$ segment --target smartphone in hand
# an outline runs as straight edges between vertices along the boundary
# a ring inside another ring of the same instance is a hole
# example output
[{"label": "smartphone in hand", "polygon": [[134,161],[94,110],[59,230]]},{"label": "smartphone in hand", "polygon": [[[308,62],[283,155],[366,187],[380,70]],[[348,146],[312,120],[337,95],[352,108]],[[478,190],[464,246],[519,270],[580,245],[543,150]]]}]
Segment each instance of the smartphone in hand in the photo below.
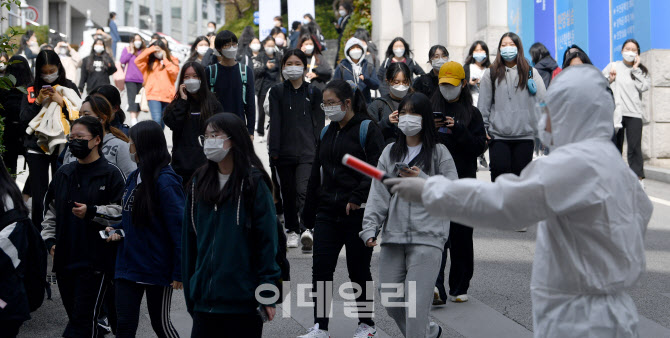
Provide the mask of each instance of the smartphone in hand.
[{"label": "smartphone in hand", "polygon": [[105,239],[109,238],[112,234],[117,234],[121,237],[125,237],[125,233],[124,233],[123,229],[118,229],[108,232],[104,230],[99,231],[101,238]]},{"label": "smartphone in hand", "polygon": [[434,119],[439,119],[440,121],[444,121],[445,119],[444,113],[443,115],[442,112],[433,112]]},{"label": "smartphone in hand", "polygon": [[405,170],[409,170],[410,168],[407,164],[400,162],[395,163],[395,165],[396,168],[399,172]]},{"label": "smartphone in hand", "polygon": [[263,323],[267,323],[269,320],[269,316],[266,309],[265,310],[265,306],[261,305],[259,305],[258,309],[257,307],[257,312],[261,318]]}]

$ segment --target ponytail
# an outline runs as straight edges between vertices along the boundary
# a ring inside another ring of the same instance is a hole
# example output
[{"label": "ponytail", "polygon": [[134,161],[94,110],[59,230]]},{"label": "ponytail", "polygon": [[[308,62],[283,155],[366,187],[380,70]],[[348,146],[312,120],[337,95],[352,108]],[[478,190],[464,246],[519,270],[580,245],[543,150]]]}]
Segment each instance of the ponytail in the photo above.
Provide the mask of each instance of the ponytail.
[{"label": "ponytail", "polygon": [[370,120],[377,122],[375,118],[368,113],[367,108],[366,100],[361,91],[351,80],[346,81],[337,79],[329,82],[323,91],[329,90],[333,92],[339,100],[344,101],[348,99],[352,101],[352,109],[355,115],[358,115]]},{"label": "ponytail", "polygon": [[110,132],[111,133],[119,139],[127,143],[129,143],[129,138],[119,129],[115,127],[111,126],[109,121],[108,120],[105,124],[105,129],[108,129]]},{"label": "ponytail", "polygon": [[84,101],[84,103],[89,103],[94,113],[100,118],[104,118],[105,121],[103,127],[104,130],[108,131],[118,138],[127,143],[129,142],[129,138],[119,129],[111,126],[111,122],[114,118],[114,114],[112,111],[112,106],[110,102],[106,98],[106,97],[99,93],[97,93],[88,96]]}]

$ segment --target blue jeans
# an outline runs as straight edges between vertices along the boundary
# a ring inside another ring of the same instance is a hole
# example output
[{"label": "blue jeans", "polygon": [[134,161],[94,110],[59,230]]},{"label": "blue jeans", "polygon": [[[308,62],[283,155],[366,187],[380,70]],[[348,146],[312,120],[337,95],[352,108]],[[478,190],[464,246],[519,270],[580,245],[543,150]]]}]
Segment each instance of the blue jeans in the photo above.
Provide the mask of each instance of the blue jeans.
[{"label": "blue jeans", "polygon": [[165,125],[163,121],[163,112],[169,103],[165,102],[164,102],[152,100],[148,100],[148,104],[151,115],[152,120],[160,124],[163,129]]}]

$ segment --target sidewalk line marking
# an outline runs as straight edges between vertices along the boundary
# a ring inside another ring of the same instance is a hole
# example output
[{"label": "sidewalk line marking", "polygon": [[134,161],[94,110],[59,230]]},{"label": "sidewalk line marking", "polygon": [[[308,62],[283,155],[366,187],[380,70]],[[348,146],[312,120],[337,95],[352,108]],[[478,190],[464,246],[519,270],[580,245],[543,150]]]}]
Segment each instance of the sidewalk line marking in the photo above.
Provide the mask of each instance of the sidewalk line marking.
[{"label": "sidewalk line marking", "polygon": [[669,201],[662,199],[656,197],[648,196],[651,201],[655,203],[661,204],[670,207],[670,201]]}]

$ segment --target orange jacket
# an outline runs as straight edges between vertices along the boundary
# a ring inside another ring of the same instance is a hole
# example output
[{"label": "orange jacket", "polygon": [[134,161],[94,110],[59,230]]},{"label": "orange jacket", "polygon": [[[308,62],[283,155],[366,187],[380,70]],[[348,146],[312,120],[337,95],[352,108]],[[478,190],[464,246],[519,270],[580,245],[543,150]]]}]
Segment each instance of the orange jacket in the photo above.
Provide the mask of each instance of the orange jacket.
[{"label": "orange jacket", "polygon": [[154,53],[154,48],[146,48],[135,60],[135,64],[142,73],[144,78],[144,84],[147,100],[152,100],[164,102],[172,102],[176,93],[175,85],[179,72],[179,61],[175,56],[171,56],[172,62],[165,58],[159,62],[154,62],[152,73],[148,73],[149,68],[148,63],[149,56]]}]

